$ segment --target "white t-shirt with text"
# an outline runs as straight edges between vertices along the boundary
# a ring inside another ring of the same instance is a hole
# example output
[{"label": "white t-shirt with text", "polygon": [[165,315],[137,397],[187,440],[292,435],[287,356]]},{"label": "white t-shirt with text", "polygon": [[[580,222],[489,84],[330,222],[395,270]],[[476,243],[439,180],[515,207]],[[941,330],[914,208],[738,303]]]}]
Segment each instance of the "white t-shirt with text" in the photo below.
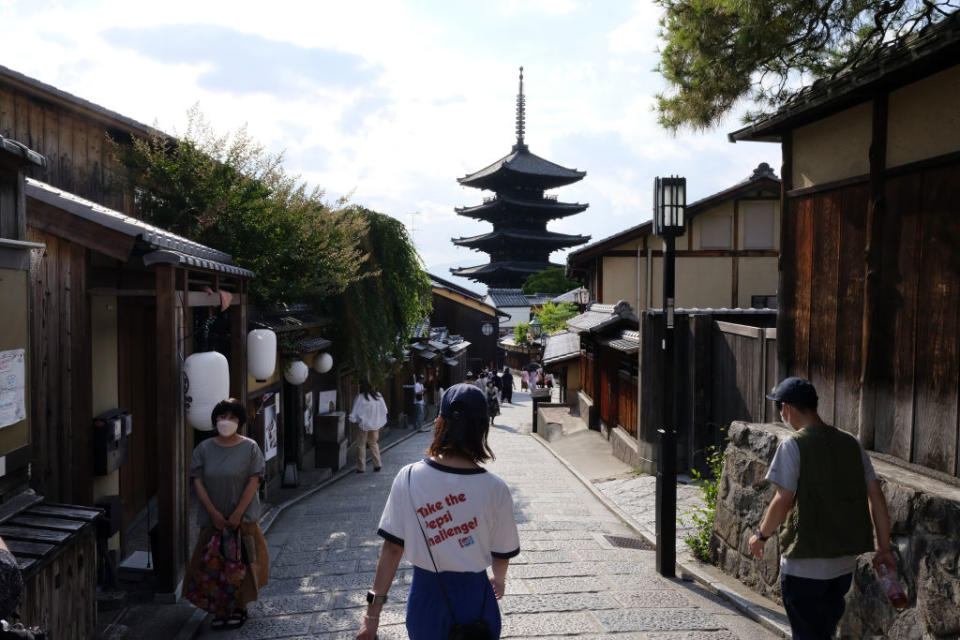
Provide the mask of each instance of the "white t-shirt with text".
[{"label": "white t-shirt with text", "polygon": [[446,466],[428,459],[404,467],[395,478],[380,520],[378,534],[385,539],[404,547],[404,557],[414,565],[429,571],[435,570],[423,538],[425,534],[438,569],[442,571],[479,572],[490,566],[493,557],[510,558],[519,554],[519,537],[513,511],[513,501],[506,483],[497,476],[483,469],[461,469]]}]

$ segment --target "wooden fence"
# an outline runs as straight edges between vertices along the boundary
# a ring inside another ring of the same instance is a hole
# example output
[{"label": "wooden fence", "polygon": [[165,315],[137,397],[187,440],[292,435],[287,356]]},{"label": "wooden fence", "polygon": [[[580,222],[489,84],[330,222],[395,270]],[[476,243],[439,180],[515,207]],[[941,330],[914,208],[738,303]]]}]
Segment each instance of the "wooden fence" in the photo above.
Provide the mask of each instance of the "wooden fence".
[{"label": "wooden fence", "polygon": [[[702,468],[710,447],[723,446],[726,428],[735,420],[765,422],[777,419],[773,406],[765,397],[777,380],[775,313],[766,314],[740,314],[678,313],[675,317],[674,359],[678,439],[678,469]],[[654,446],[658,443],[657,431],[662,425],[662,319],[659,312],[646,312],[641,319],[641,359],[639,439]]]}]

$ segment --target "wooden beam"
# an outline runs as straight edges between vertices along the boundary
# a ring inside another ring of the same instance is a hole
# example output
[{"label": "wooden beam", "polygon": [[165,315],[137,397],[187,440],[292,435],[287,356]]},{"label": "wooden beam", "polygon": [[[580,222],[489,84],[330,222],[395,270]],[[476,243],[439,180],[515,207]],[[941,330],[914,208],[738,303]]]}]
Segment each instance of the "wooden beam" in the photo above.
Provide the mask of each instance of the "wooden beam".
[{"label": "wooden beam", "polygon": [[247,400],[247,353],[246,349],[247,321],[246,290],[246,282],[241,284],[241,289],[233,299],[234,306],[230,309],[231,333],[231,394],[238,399],[245,405]]},{"label": "wooden beam", "polygon": [[875,350],[881,348],[875,331],[876,325],[883,320],[877,317],[881,310],[880,294],[882,285],[881,278],[884,214],[886,206],[884,194],[886,162],[889,95],[884,93],[873,98],[872,138],[869,151],[870,171],[870,198],[867,213],[866,230],[864,300],[861,352],[860,393],[858,412],[859,439],[865,448],[874,449],[875,387],[873,383],[875,362],[878,356]]},{"label": "wooden beam", "polygon": [[[734,255],[732,259],[731,298],[731,308],[739,308],[739,256]],[[733,240],[732,247],[735,252],[740,249],[739,242],[739,220],[740,222],[739,208],[740,200],[735,200],[733,214]]]}]

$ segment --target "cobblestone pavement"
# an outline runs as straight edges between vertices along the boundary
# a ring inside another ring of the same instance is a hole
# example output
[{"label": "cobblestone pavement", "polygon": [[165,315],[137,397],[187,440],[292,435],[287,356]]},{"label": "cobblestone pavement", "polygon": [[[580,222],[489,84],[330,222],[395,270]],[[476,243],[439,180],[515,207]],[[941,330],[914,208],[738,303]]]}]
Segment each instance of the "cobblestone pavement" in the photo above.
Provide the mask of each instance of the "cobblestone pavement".
[{"label": "cobblestone pavement", "polygon": [[[491,445],[498,458],[488,466],[512,487],[523,552],[511,562],[501,606],[504,616],[502,637],[555,637],[711,640],[755,639],[775,637],[694,583],[664,579],[654,571],[654,551],[618,548],[605,536],[633,537],[632,531],[603,506],[556,458],[530,436],[530,400],[526,394],[515,393],[518,405],[507,405],[491,431]],[[423,432],[386,453],[382,472],[351,475],[285,511],[267,534],[271,559],[271,583],[260,592],[260,601],[251,605],[249,622],[237,632],[202,632],[198,637],[258,639],[279,638],[353,639],[365,609],[364,595],[372,582],[381,541],[375,534],[377,523],[394,475],[404,464],[421,458],[431,436]],[[412,568],[402,563],[381,617],[380,639],[407,639],[403,621]]]}]

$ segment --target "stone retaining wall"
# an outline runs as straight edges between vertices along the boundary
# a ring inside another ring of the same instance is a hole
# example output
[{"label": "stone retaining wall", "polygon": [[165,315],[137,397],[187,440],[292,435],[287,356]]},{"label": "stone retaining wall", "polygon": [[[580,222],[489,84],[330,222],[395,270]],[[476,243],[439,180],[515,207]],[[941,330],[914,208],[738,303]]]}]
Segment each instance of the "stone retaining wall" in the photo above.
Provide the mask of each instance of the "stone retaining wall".
[{"label": "stone retaining wall", "polygon": [[[909,606],[899,613],[888,604],[871,565],[872,554],[864,554],[858,560],[853,586],[847,596],[847,610],[840,627],[843,638],[956,638],[960,630],[960,486],[890,463],[871,453],[872,464],[882,482],[890,513],[894,552],[898,559],[900,577],[909,598]],[[750,556],[747,543],[776,490],[764,477],[780,440],[793,432],[780,425],[735,422],[731,425],[716,514],[713,553],[721,569],[762,594],[780,602],[778,537],[775,533],[767,543],[763,560]]]}]

